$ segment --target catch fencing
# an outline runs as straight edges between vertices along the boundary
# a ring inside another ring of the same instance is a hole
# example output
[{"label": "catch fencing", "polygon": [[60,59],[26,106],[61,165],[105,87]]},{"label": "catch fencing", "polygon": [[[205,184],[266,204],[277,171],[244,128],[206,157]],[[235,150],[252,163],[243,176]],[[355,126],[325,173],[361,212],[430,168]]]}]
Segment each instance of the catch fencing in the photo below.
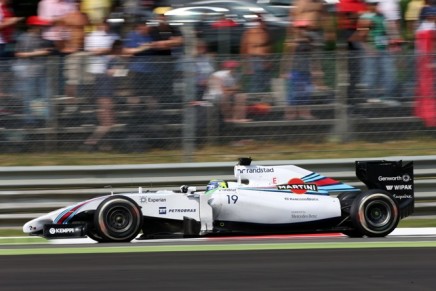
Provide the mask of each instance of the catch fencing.
[{"label": "catch fencing", "polygon": [[[256,59],[253,66],[262,73],[258,75],[252,74],[246,60],[234,55],[223,55],[195,57],[191,56],[144,59],[131,58],[119,61],[105,77],[89,74],[87,69],[93,62],[93,57],[81,53],[74,58],[47,57],[40,72],[18,65],[15,59],[0,61],[0,152],[107,151],[126,153],[135,152],[142,153],[154,148],[180,151],[181,162],[191,162],[197,148],[210,145],[227,145],[243,140],[254,140],[279,143],[300,142],[347,141],[360,140],[377,142],[405,138],[433,137],[434,128],[425,126],[414,110],[415,93],[418,83],[415,71],[415,54],[407,52],[392,54],[392,81],[388,97],[385,93],[383,79],[372,87],[366,87],[361,84],[361,65],[364,59],[360,54],[334,51],[311,55],[311,64],[317,65],[318,71],[313,76],[309,91],[293,98],[307,98],[294,105],[288,105],[289,96],[298,91],[301,83],[289,81],[295,75],[291,69],[292,57],[284,54],[274,54],[262,59]],[[240,92],[246,99],[245,109],[248,122],[225,122],[222,115],[225,111],[220,103],[212,101],[200,102],[209,92],[204,79],[205,75],[218,70],[229,59],[242,61],[237,71],[241,87]],[[147,69],[141,73],[133,71],[132,64]],[[311,115],[303,114],[306,109],[310,111]]]},{"label": "catch fencing", "polygon": [[[234,181],[233,168],[235,163],[224,162],[220,163],[192,163],[104,166],[77,166],[51,167],[47,166],[31,167],[0,167],[0,227],[20,227],[26,221],[55,209],[94,197],[112,193],[131,192],[137,192],[139,186],[143,187],[143,191],[165,189],[178,190],[181,185],[188,185],[195,186],[200,190],[204,189],[210,179],[221,179]],[[418,156],[416,157],[387,157],[382,159],[392,160],[414,161],[416,209],[413,218],[432,217],[436,216],[436,156]],[[355,177],[354,166],[355,159],[343,159],[329,160],[320,160],[264,161],[256,161],[256,164],[267,165],[279,165],[294,164],[350,184],[360,188],[365,186]]]}]

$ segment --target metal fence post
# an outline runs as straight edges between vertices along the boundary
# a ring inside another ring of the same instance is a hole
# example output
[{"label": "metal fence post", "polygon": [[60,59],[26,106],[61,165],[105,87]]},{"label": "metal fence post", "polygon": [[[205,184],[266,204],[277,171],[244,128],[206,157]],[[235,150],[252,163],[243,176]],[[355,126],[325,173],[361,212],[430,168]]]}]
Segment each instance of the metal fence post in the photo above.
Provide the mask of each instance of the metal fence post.
[{"label": "metal fence post", "polygon": [[57,143],[58,115],[57,100],[55,99],[56,93],[54,93],[59,91],[58,84],[58,80],[54,77],[59,75],[63,73],[59,71],[59,58],[51,57],[46,60],[46,69],[47,67],[46,76],[46,84],[48,92],[48,101],[47,108],[49,112],[49,118],[47,121],[47,130],[45,142],[46,143],[45,147],[47,151],[52,151],[57,149]]},{"label": "metal fence post", "polygon": [[183,132],[182,137],[183,149],[183,153],[182,162],[193,162],[193,158],[195,150],[196,128],[196,112],[195,108],[191,104],[194,99],[195,93],[195,77],[193,69],[190,69],[196,64],[193,64],[193,59],[185,58],[183,62],[183,72],[184,76],[183,77],[185,85],[184,84],[183,105]]},{"label": "metal fence post", "polygon": [[334,117],[335,121],[333,131],[333,135],[331,138],[332,141],[343,142],[348,138],[349,126],[347,107],[348,92],[347,92],[349,84],[348,83],[348,55],[343,50],[338,50],[336,54],[336,97],[335,102]]}]

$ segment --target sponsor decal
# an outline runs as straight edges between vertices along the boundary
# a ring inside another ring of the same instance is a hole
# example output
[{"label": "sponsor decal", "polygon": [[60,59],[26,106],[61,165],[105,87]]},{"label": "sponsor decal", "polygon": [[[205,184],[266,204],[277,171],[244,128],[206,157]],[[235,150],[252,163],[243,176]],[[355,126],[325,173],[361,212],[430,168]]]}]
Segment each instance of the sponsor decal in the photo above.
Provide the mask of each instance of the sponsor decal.
[{"label": "sponsor decal", "polygon": [[401,195],[393,194],[393,197],[400,200],[405,199],[411,199],[413,198],[412,195],[404,194]]},{"label": "sponsor decal", "polygon": [[386,189],[389,191],[394,190],[412,190],[412,185],[386,185]]},{"label": "sponsor decal", "polygon": [[291,214],[291,218],[296,219],[313,219],[317,218],[317,215],[309,214]]},{"label": "sponsor decal", "polygon": [[305,194],[308,190],[317,192],[318,190],[317,186],[318,185],[314,184],[305,183],[302,179],[298,178],[294,178],[290,180],[289,179],[288,184],[277,185],[277,189],[282,190],[289,190],[293,193],[298,194]]},{"label": "sponsor decal", "polygon": [[284,197],[285,201],[316,201],[320,200],[318,198],[304,197],[299,198],[289,197]]},{"label": "sponsor decal", "polygon": [[166,202],[166,198],[159,198],[153,197],[141,196],[140,201],[142,203],[151,203],[162,202]]},{"label": "sponsor decal", "polygon": [[242,174],[246,173],[249,174],[256,173],[254,174],[268,173],[272,173],[274,172],[274,168],[246,168],[242,169],[238,169],[239,173]]},{"label": "sponsor decal", "polygon": [[68,234],[76,232],[74,228],[50,228],[49,231],[49,233],[53,235],[56,234]]},{"label": "sponsor decal", "polygon": [[196,209],[169,209],[168,212],[171,213],[191,213],[196,212]]},{"label": "sponsor decal", "polygon": [[220,189],[220,191],[227,192],[235,192],[236,190],[237,189],[233,189],[223,188],[225,189]]},{"label": "sponsor decal", "polygon": [[405,174],[401,176],[400,175],[393,177],[386,177],[380,176],[379,175],[378,180],[382,182],[391,181],[402,181],[407,183],[407,182],[411,181],[411,179],[410,175],[406,174]]},{"label": "sponsor decal", "polygon": [[167,214],[167,208],[165,207],[159,207],[159,214]]}]

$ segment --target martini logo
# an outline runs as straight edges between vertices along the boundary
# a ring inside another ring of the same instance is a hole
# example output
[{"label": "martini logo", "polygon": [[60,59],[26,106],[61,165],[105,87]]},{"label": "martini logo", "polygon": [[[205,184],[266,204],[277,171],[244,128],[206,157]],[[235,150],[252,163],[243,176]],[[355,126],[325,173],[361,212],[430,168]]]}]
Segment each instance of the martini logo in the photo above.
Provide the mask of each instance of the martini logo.
[{"label": "martini logo", "polygon": [[277,185],[278,190],[289,190],[293,193],[298,194],[305,194],[308,190],[317,192],[318,190],[316,185],[314,184],[309,184],[305,183],[302,179],[296,178],[294,178],[290,180],[289,179],[288,184],[282,185]]}]

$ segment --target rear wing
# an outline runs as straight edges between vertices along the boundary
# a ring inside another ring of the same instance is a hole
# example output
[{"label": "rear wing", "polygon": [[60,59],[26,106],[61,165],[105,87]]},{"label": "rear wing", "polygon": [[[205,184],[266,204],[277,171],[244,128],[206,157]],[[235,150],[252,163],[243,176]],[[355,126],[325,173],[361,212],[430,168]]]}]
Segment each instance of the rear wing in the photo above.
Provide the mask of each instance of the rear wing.
[{"label": "rear wing", "polygon": [[403,161],[394,161],[376,160],[374,161],[356,161],[355,165],[357,178],[365,184],[370,189],[380,189],[389,192],[397,201],[399,205],[401,218],[411,215],[414,211],[414,183],[413,162],[408,162],[403,164]]}]

